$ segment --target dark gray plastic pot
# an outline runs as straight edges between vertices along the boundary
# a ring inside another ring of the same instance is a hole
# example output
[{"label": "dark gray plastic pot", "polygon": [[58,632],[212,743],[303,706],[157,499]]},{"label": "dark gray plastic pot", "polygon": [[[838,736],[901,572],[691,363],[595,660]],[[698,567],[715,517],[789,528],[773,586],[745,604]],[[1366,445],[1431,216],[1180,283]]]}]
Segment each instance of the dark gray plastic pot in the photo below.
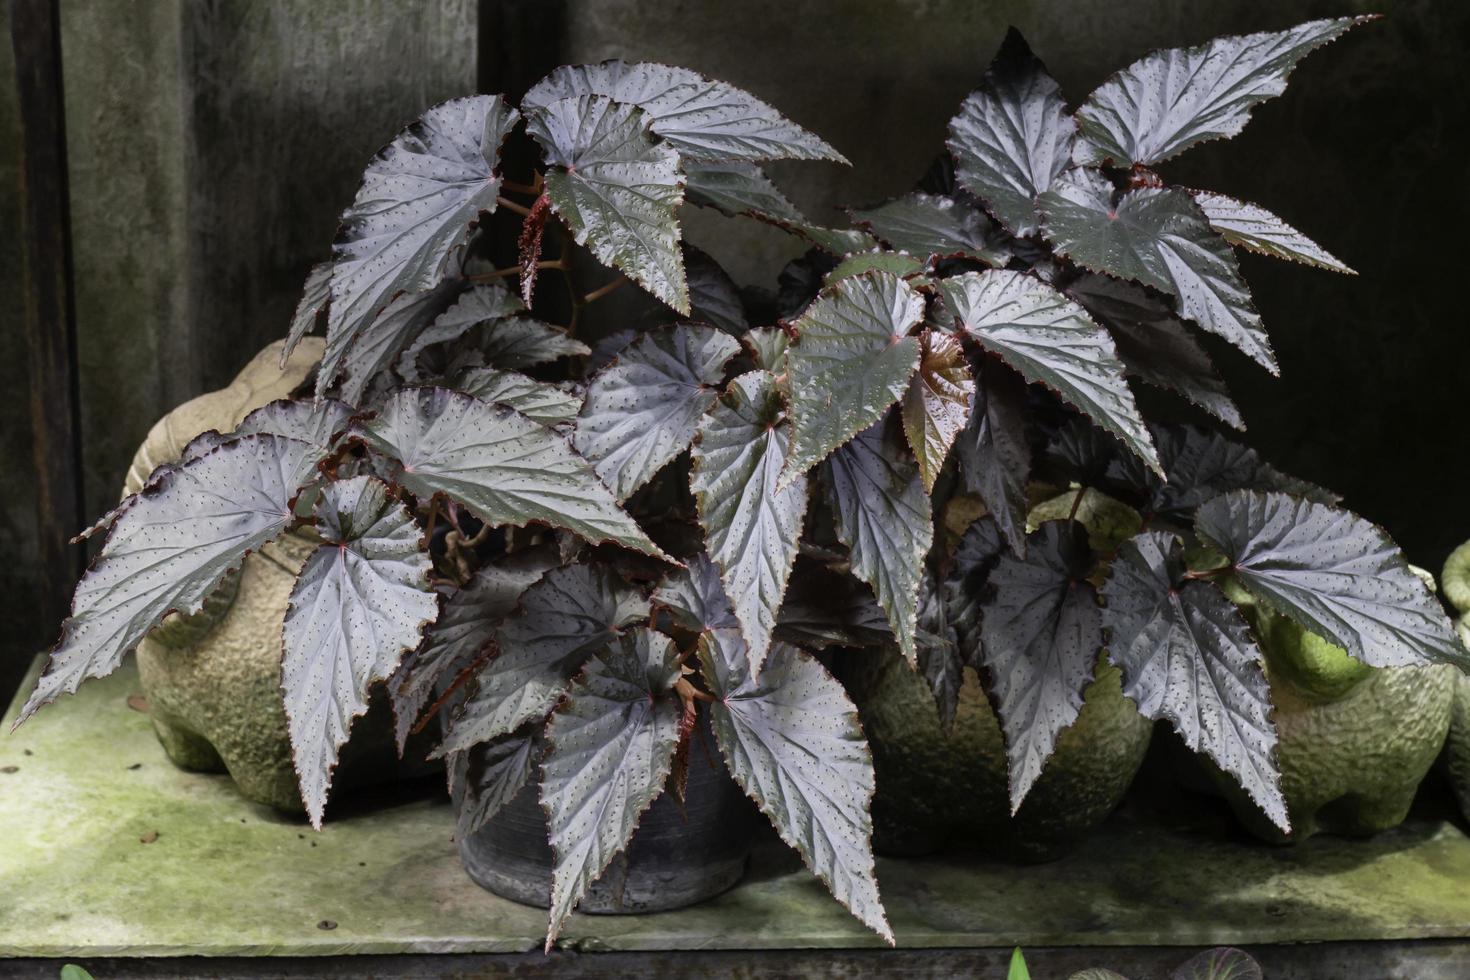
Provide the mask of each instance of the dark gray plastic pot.
[{"label": "dark gray plastic pot", "polygon": [[[666,790],[643,816],[628,848],[615,858],[601,878],[593,884],[577,910],[599,914],[625,914],[664,911],[687,906],[712,897],[734,886],[744,873],[759,814],[728,773],[710,738],[707,726],[701,725],[708,756],[697,740],[692,748],[684,812]],[[553,856],[549,846],[546,818],[539,802],[539,786],[531,783],[478,831],[459,840],[459,849],[464,867],[472,879],[492,893],[520,903],[546,908],[550,903]]]}]

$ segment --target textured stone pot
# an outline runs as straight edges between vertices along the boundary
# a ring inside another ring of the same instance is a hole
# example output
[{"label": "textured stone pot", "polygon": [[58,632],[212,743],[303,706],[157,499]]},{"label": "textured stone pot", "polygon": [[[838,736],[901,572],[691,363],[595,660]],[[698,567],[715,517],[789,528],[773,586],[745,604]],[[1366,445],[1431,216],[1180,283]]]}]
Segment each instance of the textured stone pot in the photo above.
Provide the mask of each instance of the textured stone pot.
[{"label": "textured stone pot", "polygon": [[[246,799],[290,812],[302,811],[280,692],[281,627],[296,574],[317,542],[310,533],[291,533],[248,556],[239,572],[226,580],[193,617],[170,616],[136,649],[140,678],[154,728],[170,759],[185,769],[229,773]],[[209,429],[230,432],[251,410],[288,395],[302,383],[321,354],[322,340],[307,337],[281,369],[279,342],[262,350],[228,387],[184,403],[157,423],[137,452],[127,478],[125,494],[138,490],[157,464],[174,461],[194,435]],[[400,763],[393,742],[391,710],[381,695],[354,725],[333,783],[339,788],[429,771],[424,748],[404,752],[407,763]]]},{"label": "textured stone pot", "polygon": [[1013,861],[1042,861],[1061,856],[1116,807],[1144,759],[1153,727],[1122,694],[1120,674],[1113,666],[1101,662],[1076,722],[1060,735],[1054,755],[1014,817],[1010,815],[1007,767],[1001,728],[974,671],[967,667],[953,732],[947,737],[940,728],[936,705],[925,681],[893,651],[854,651],[843,653],[843,679],[859,710],[874,759],[876,790],[873,806],[876,849],[883,854],[918,855],[961,843]]},{"label": "textured stone pot", "polygon": [[[1453,682],[1455,692],[1451,712],[1451,719],[1442,761],[1464,817],[1470,821],[1470,676],[1456,672]],[[1442,575],[1442,582],[1445,594],[1460,615],[1455,626],[1463,644],[1470,648],[1470,541],[1455,550],[1447,560]]]},{"label": "textured stone pot", "polygon": [[[760,816],[718,759],[707,726],[699,733],[715,758],[711,767],[697,741],[692,747],[684,813],[666,790],[643,815],[628,848],[615,859],[579,905],[578,910],[602,915],[664,911],[693,904],[728,890],[742,878]],[[514,901],[544,908],[550,905],[553,860],[545,814],[539,803],[539,786],[532,782],[478,831],[459,840],[461,860],[470,877],[487,890]]]}]

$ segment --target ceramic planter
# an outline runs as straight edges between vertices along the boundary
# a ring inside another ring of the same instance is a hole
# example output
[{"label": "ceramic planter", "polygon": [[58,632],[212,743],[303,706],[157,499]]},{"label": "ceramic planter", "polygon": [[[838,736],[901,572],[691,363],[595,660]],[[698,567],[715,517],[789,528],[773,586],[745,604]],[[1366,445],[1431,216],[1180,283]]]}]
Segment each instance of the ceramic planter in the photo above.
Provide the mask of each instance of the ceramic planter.
[{"label": "ceramic planter", "polygon": [[[1450,724],[1443,757],[1443,764],[1464,816],[1470,821],[1470,676],[1457,672],[1453,679],[1454,693]],[[1462,642],[1470,648],[1470,541],[1455,550],[1447,560],[1442,575],[1443,591],[1458,614],[1456,628]]]}]

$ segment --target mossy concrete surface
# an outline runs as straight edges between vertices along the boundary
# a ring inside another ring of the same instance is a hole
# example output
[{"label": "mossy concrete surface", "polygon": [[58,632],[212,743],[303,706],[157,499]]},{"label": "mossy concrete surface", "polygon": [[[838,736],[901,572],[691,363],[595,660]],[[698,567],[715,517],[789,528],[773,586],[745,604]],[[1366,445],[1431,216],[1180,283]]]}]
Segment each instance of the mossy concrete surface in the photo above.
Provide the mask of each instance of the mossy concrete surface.
[{"label": "mossy concrete surface", "polygon": [[[166,761],[145,714],[127,706],[138,679],[131,665],[48,709],[0,742],[0,956],[326,955],[347,953],[528,951],[541,946],[545,912],[494,898],[470,882],[457,861],[450,810],[433,786],[338,807],[321,833],[242,800],[226,777],[184,773]],[[1131,799],[1072,854],[1052,864],[1024,869],[951,855],[915,861],[879,860],[878,875],[900,947],[1202,944],[1470,937],[1470,839],[1453,823],[1416,816],[1397,829],[1363,842],[1319,837],[1287,850],[1246,843],[1221,809],[1165,808]],[[864,948],[879,945],[779,845],[762,852],[743,885],[710,902],[680,912],[630,917],[574,917],[562,945],[581,950]]]}]

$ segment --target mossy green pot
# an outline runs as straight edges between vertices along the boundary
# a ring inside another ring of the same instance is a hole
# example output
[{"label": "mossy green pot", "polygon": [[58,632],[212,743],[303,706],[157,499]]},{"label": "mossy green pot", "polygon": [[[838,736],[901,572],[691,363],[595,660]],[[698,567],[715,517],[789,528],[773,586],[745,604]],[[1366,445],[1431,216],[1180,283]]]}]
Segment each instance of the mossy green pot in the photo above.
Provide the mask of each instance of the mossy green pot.
[{"label": "mossy green pot", "polygon": [[[1458,672],[1453,679],[1455,693],[1451,711],[1451,719],[1442,760],[1444,769],[1450,781],[1465,819],[1470,821],[1470,676]],[[1460,616],[1455,626],[1463,644],[1470,648],[1470,541],[1455,550],[1447,560],[1441,578],[1445,594]]]},{"label": "mossy green pot", "polygon": [[1101,662],[1076,722],[1061,734],[1054,754],[1014,817],[1010,813],[1006,757],[1001,728],[974,671],[967,668],[953,731],[947,735],[941,729],[935,702],[924,680],[893,651],[857,651],[843,655],[843,679],[859,710],[874,760],[876,791],[872,809],[875,829],[874,846],[881,854],[916,855],[951,847],[975,848],[994,856],[1025,862],[1051,860],[1065,853],[1117,806],[1142,763],[1153,727],[1122,694],[1118,670]]}]

